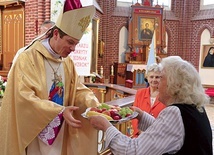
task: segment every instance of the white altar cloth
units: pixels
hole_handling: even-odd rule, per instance
[[[127,64],[127,71],[135,72],[133,71],[136,70],[146,70],[147,68],[146,69],[147,65],[141,64]]]

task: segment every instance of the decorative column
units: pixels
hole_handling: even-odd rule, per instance
[[[101,94],[101,103],[104,103],[105,101],[105,99],[106,89],[104,89],[100,88],[99,90]]]

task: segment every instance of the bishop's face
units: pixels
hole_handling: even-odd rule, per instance
[[[79,42],[80,41],[76,39],[67,35],[66,35],[62,37],[60,37],[59,32],[57,29],[55,29],[53,35],[53,39],[52,46],[54,47],[52,47],[54,51],[62,57],[64,57],[64,58],[68,56],[71,52],[75,51],[75,48],[76,46]]]

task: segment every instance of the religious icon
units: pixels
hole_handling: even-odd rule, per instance
[[[154,30],[154,25],[155,21],[154,18],[139,18],[139,24],[138,22],[139,31],[139,35],[138,33],[139,40],[151,40],[153,36]]]
[[[210,46],[212,47],[208,47],[208,50],[205,49],[204,54],[204,59],[202,63],[203,63],[202,66],[205,67],[214,67],[214,46]]]

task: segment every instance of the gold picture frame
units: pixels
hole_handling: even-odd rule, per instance
[[[203,45],[202,53],[201,62],[201,68],[213,68],[214,66],[214,45],[212,44],[208,44],[210,45]]]
[[[154,32],[155,30],[156,45],[157,47],[162,46],[163,46],[164,35],[163,34],[165,33],[165,29],[163,29],[163,8],[150,7],[138,6],[132,6],[132,16],[129,23],[129,36],[128,43],[130,47],[137,47],[145,45],[150,45]],[[147,23],[148,25],[148,33],[151,33],[147,36],[149,37],[142,37],[142,32],[145,28]]]

